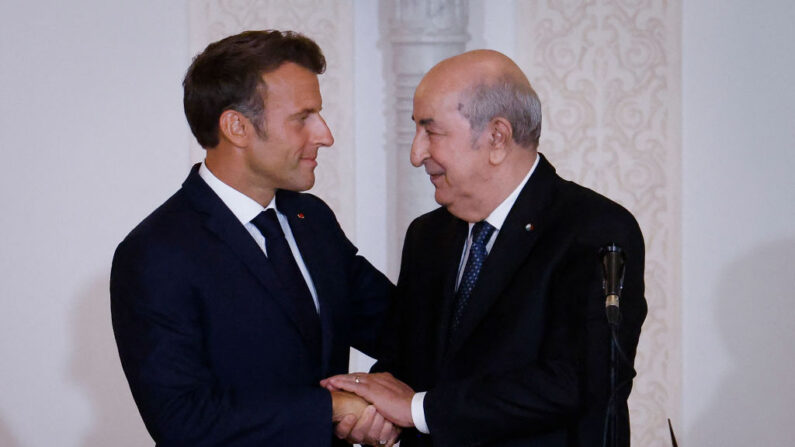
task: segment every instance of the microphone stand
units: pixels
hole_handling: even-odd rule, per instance
[[[610,359],[610,393],[606,410],[603,443],[603,447],[614,447],[618,446],[618,415],[616,409],[616,397],[618,390],[630,383],[629,379],[617,385],[617,373],[620,360],[629,365],[631,364],[619,344],[618,335],[618,321],[609,323],[611,340]],[[608,432],[609,434],[610,443],[608,445]]]
[[[623,250],[613,242],[600,250],[604,276],[603,285],[604,294],[606,298],[606,317],[610,332],[609,390],[609,397],[606,409],[603,439],[603,447],[618,447],[618,417],[616,407],[618,359],[619,354],[626,362],[626,357],[621,350],[618,339],[618,328],[621,317],[619,305],[619,299],[622,290],[625,270]]]
[[[610,447],[617,447],[618,443],[617,431],[618,427],[617,425],[616,396],[617,391],[616,384],[618,363],[616,353],[618,337],[617,339],[618,322],[609,323],[611,333],[610,350],[610,391],[607,409],[607,413],[609,417],[610,423],[608,428],[611,435]]]

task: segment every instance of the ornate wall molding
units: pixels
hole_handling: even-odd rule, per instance
[[[316,183],[311,192],[323,198],[332,207],[349,238],[355,239],[355,158],[353,131],[353,12],[351,0],[195,0],[190,2],[190,48],[192,56],[201,51],[210,43],[226,36],[250,29],[274,29],[298,31],[315,40],[323,50],[327,61],[327,71],[319,77],[323,104],[323,114],[335,138],[335,144],[330,148],[321,149],[318,158],[319,164],[316,170]],[[193,163],[204,158],[204,151],[194,143],[190,156]]]
[[[681,133],[680,128],[680,2],[676,0],[535,0],[517,3],[517,61],[527,74],[543,102],[544,122],[540,149],[558,169],[560,174],[605,194],[624,205],[636,216],[644,233],[646,244],[646,295],[649,305],[649,314],[643,328],[636,364],[638,375],[630,400],[633,444],[645,446],[669,446],[666,417],[678,422],[681,403],[681,385],[680,238]]]
[[[393,235],[388,248],[389,269],[392,277],[396,278],[400,260],[403,238],[410,222],[418,216],[437,207],[433,197],[433,188],[423,170],[415,168],[409,164],[409,153],[415,130],[411,119],[414,90],[425,73],[439,61],[463,52],[469,39],[468,30],[469,0],[388,0],[381,3],[385,38],[388,43],[385,47],[386,83],[390,87],[387,96],[387,123],[395,123],[387,130],[388,138],[387,146],[392,155],[388,157],[388,201],[390,205],[388,234]]]

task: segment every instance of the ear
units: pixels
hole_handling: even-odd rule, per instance
[[[244,115],[237,111],[229,109],[224,111],[219,118],[219,129],[220,137],[227,140],[236,147],[244,147],[248,145],[248,140],[254,130],[251,122]]]
[[[489,149],[489,160],[492,165],[497,165],[503,162],[507,157],[512,147],[512,127],[509,121],[502,117],[495,117],[489,122],[488,127],[489,139],[488,143]]]

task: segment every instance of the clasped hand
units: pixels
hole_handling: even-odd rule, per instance
[[[402,427],[412,427],[411,404],[414,392],[411,388],[388,373],[353,373],[330,377],[321,381],[321,385],[332,393],[333,415],[336,436],[349,442],[362,444],[391,446],[396,442]]]

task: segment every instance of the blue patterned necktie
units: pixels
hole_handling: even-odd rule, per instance
[[[486,246],[496,228],[485,221],[480,221],[473,226],[472,231],[472,242],[467,260],[458,290],[456,294],[456,300],[450,334],[452,334],[460,325],[464,311],[469,300],[472,291],[476,285],[479,274],[487,255]]]

